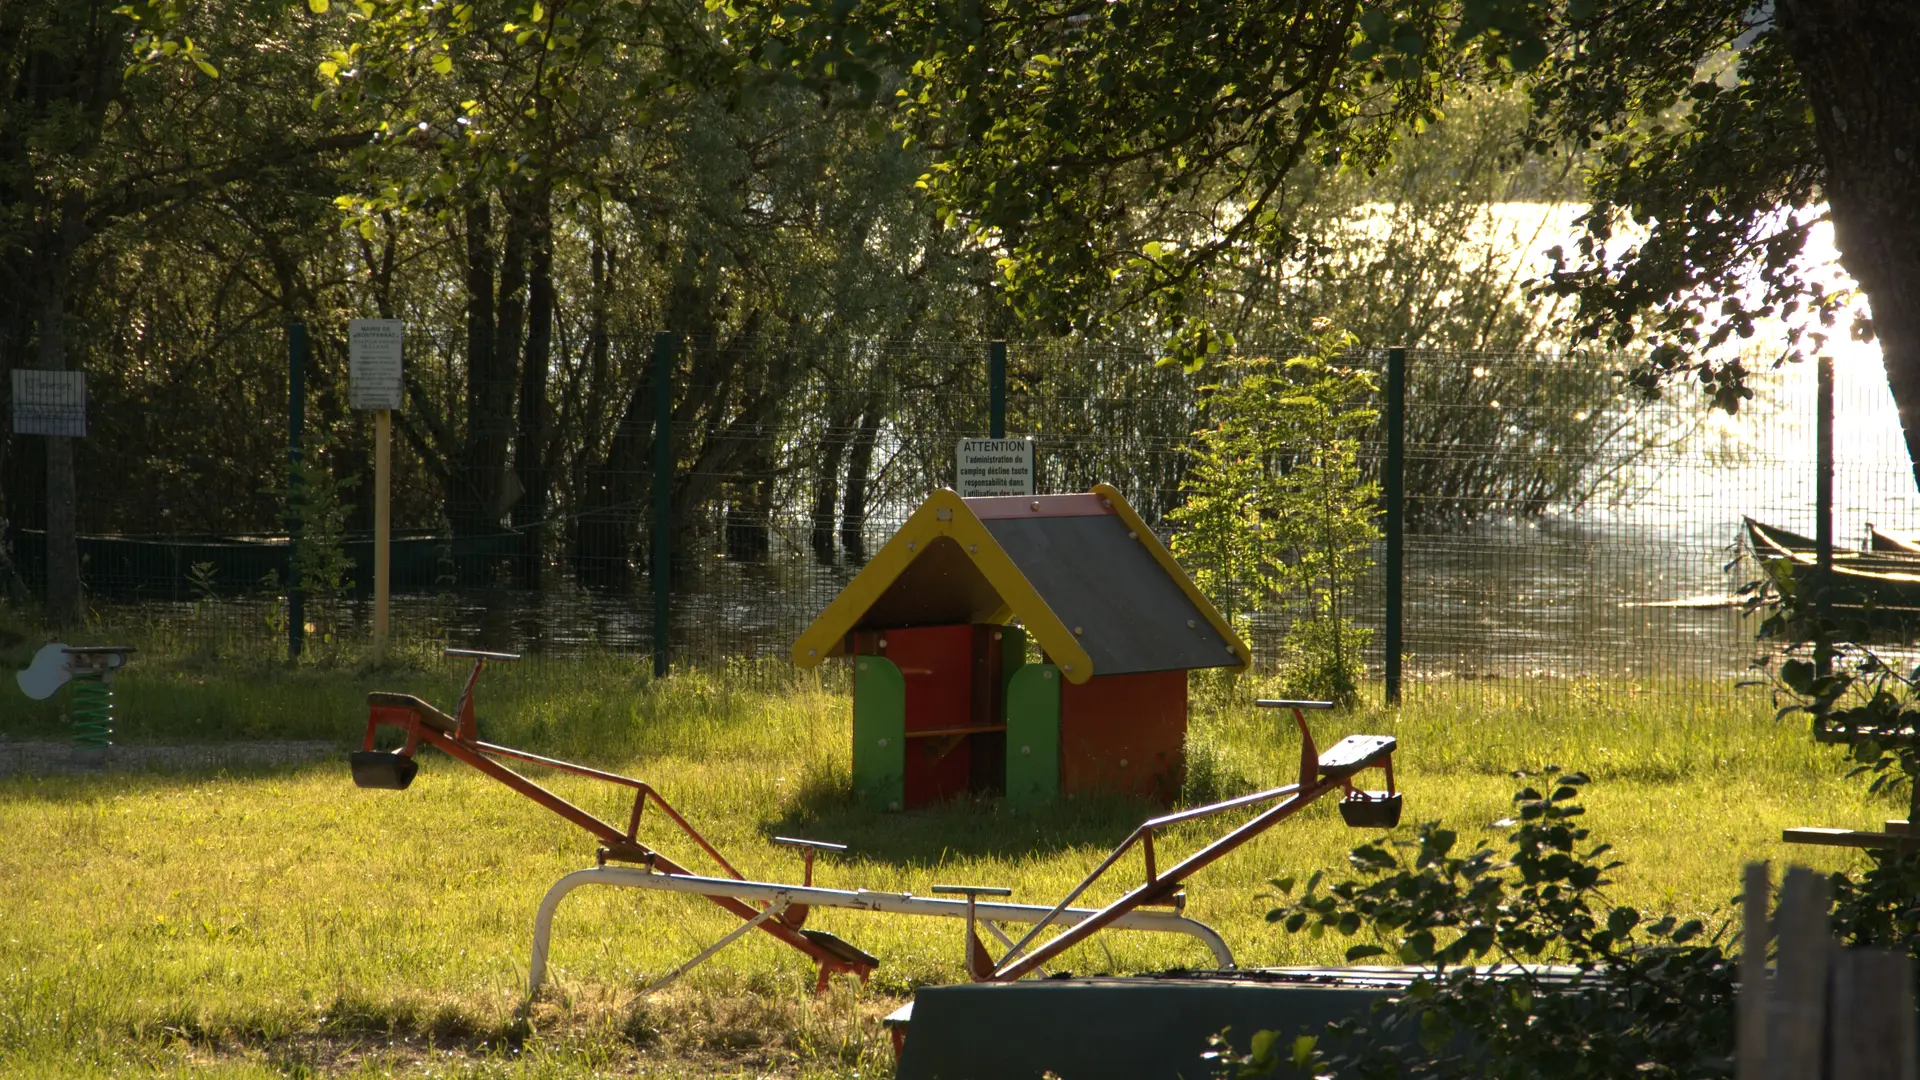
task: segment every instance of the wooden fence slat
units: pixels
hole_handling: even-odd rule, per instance
[[[1823,1048],[1829,961],[1834,948],[1828,928],[1828,883],[1824,876],[1804,867],[1790,867],[1783,880],[1777,927],[1777,972],[1767,1010],[1769,1074],[1772,1080],[1814,1080],[1822,1075]]]
[[[1832,1068],[1828,1075],[1835,1080],[1916,1080],[1916,1035],[1911,956],[1883,949],[1854,948],[1835,951],[1831,1017]]]
[[[1743,954],[1740,962],[1737,1025],[1737,1080],[1769,1080],[1767,1065],[1767,1030],[1766,1017],[1770,982],[1767,972],[1767,949],[1769,941],[1770,873],[1768,862],[1757,862],[1746,865],[1743,894]]]

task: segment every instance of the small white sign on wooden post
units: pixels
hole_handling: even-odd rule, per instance
[[[86,437],[85,381],[83,372],[16,369],[11,374],[13,429],[16,434],[49,436]]]
[[[403,408],[403,322],[391,319],[358,319],[349,321],[350,401],[352,408],[375,410],[374,561],[374,615],[372,631],[373,662],[383,663],[389,634],[390,542],[390,437],[391,412]]]
[[[391,319],[358,319],[349,321],[350,398],[353,409],[398,410],[403,407],[402,358],[403,321]]]
[[[1034,494],[1033,441],[1025,438],[1006,439],[963,439],[959,441],[956,456],[956,492],[964,498],[1002,496],[1025,496]]]

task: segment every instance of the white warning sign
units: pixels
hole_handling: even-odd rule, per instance
[[[356,319],[349,322],[349,366],[351,407],[357,409],[400,410],[403,398],[402,363],[403,322],[390,319]]]
[[[959,441],[956,456],[956,491],[962,498],[1030,495],[1034,494],[1033,443],[1030,438],[1008,439],[963,439]]]

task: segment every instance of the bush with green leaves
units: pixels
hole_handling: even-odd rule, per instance
[[[1289,899],[1268,916],[1290,932],[1362,937],[1346,954],[1349,962],[1385,957],[1427,969],[1401,997],[1381,1003],[1366,1016],[1285,1043],[1278,1032],[1260,1031],[1243,1053],[1220,1040],[1212,1058],[1222,1077],[1282,1075],[1450,1078],[1718,1077],[1732,1075],[1736,962],[1721,948],[1727,930],[1611,905],[1605,899],[1611,849],[1578,824],[1583,774],[1559,776],[1549,794],[1522,789],[1503,853],[1485,845],[1457,855],[1458,834],[1435,823],[1421,825],[1410,839],[1381,838],[1352,850],[1353,877],[1323,889],[1317,873],[1297,899],[1291,878],[1273,882]],[[1886,636],[1871,608],[1836,617],[1821,608],[1816,589],[1783,567],[1748,590],[1766,613],[1761,637],[1788,642],[1777,666],[1768,663],[1781,717],[1809,717],[1814,738],[1843,745],[1850,776],[1866,779],[1868,795],[1914,797],[1920,770],[1920,667],[1903,664],[1872,643]],[[1869,849],[1865,872],[1830,874],[1833,932],[1841,945],[1893,948],[1920,959],[1920,851]]]
[[[1910,820],[1920,818],[1920,668],[1907,665],[1873,643],[1887,634],[1871,624],[1872,610],[1836,617],[1820,610],[1817,592],[1794,579],[1792,568],[1781,568],[1760,601],[1772,605],[1762,635],[1797,640],[1788,646],[1772,676],[1782,718],[1796,713],[1808,718],[1814,739],[1842,745],[1850,777],[1866,778],[1868,794],[1907,800]],[[1868,849],[1869,867],[1856,877],[1839,872],[1831,876],[1834,930],[1846,944],[1898,949],[1920,959],[1920,850]]]
[[[323,645],[338,646],[337,607],[355,587],[351,575],[354,564],[346,549],[348,507],[347,495],[361,483],[358,475],[339,477],[326,461],[333,442],[321,434],[304,454],[287,466],[287,483],[269,491],[285,501],[289,518],[299,526],[300,533],[292,548],[298,591],[317,602],[313,613]]]
[[[1234,358],[1217,365],[1220,380],[1203,388],[1201,429],[1195,433],[1194,459],[1183,486],[1186,502],[1168,515],[1179,527],[1173,538],[1173,553],[1194,570],[1196,583],[1243,633],[1254,615],[1285,599],[1297,606],[1278,658],[1293,692],[1350,703],[1359,685],[1368,633],[1349,622],[1351,598],[1370,565],[1369,547],[1377,538],[1378,488],[1363,477],[1357,451],[1377,420],[1373,375],[1344,361],[1353,341],[1347,335],[1327,335],[1291,359]]]
[[[1428,822],[1409,839],[1382,838],[1355,848],[1349,857],[1356,876],[1323,889],[1317,873],[1297,899],[1291,878],[1273,882],[1289,900],[1268,915],[1290,932],[1365,937],[1346,952],[1352,962],[1384,956],[1426,969],[1403,994],[1356,1020],[1330,1025],[1326,1033],[1284,1043],[1276,1033],[1262,1032],[1244,1054],[1223,1046],[1213,1057],[1222,1077],[1288,1075],[1289,1068],[1317,1076],[1469,1078],[1712,1077],[1732,1074],[1735,962],[1722,948],[1723,929],[1710,933],[1699,920],[1653,917],[1606,902],[1607,873],[1620,864],[1576,820],[1585,812],[1576,800],[1585,775],[1560,775],[1548,793],[1524,788],[1503,852],[1484,844],[1462,853],[1457,832]]]

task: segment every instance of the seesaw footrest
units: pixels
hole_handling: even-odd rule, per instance
[[[363,788],[393,790],[405,790],[418,772],[418,763],[412,758],[388,751],[353,751],[349,758],[354,785]]]

